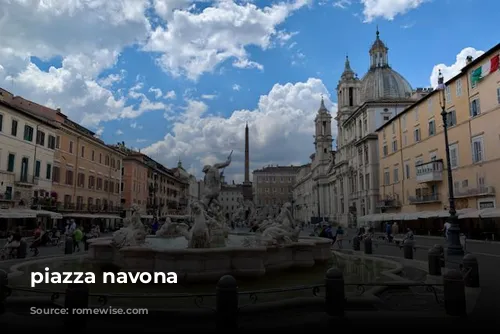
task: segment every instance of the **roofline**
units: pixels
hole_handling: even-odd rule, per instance
[[[59,129],[58,123],[57,121],[53,121],[47,118],[45,118],[41,116],[36,115],[22,109],[22,108],[12,105],[5,101],[1,100],[0,101],[0,105],[2,105],[29,118],[36,120],[54,129]]]
[[[468,64],[467,64],[461,69],[459,73],[445,82],[445,86],[451,83],[467,74],[467,73],[471,68],[476,66],[486,58],[490,56],[496,52],[500,51],[500,42],[487,51],[482,55],[478,57]],[[380,131],[402,115],[421,103],[431,96],[433,96],[439,90],[434,90],[403,110],[402,112],[398,114],[389,121],[384,124],[375,130],[376,133]]]

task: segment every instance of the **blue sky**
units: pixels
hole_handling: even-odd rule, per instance
[[[336,110],[336,87],[347,53],[353,68],[361,77],[368,68],[368,52],[378,25],[382,39],[389,48],[389,61],[392,67],[404,76],[414,88],[431,86],[430,77],[438,64],[447,77],[455,74],[463,64],[466,55],[477,56],[499,42],[497,16],[500,11],[500,2],[493,0],[382,0],[340,1],[328,0],[248,1],[134,0],[99,2],[94,1],[45,3],[35,0],[29,5],[20,0],[14,0],[3,6],[0,27],[7,37],[0,49],[0,86],[39,103],[61,108],[67,115],[98,133],[104,141],[111,143],[124,141],[129,146],[139,148],[172,168],[179,157],[187,168],[198,175],[202,165],[224,158],[230,150],[235,149],[233,165],[225,174],[239,181],[242,175],[243,131],[246,122],[250,124],[252,169],[269,164],[306,163],[312,150],[313,119],[323,93],[333,114]]]

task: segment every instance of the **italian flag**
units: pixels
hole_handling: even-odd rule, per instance
[[[471,80],[473,84],[474,83],[475,83],[482,79],[491,73],[496,72],[499,68],[499,64],[500,58],[498,54],[493,57],[486,63],[477,69],[473,71]]]

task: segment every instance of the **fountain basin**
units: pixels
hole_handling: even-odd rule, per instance
[[[222,276],[228,274],[237,277],[256,278],[264,276],[267,272],[283,270],[294,268],[309,268],[318,263],[322,263],[331,260],[331,240],[317,237],[308,237],[300,238],[298,242],[280,247],[246,247],[240,246],[244,236],[238,235],[229,235],[227,247],[211,248],[186,248],[187,242],[183,237],[168,239],[149,237],[145,246],[116,248],[112,246],[112,240],[108,238],[93,239],[89,244],[89,260],[100,263],[113,263],[119,266],[121,271],[140,272],[176,272],[179,279],[190,282],[207,281],[216,281]]]

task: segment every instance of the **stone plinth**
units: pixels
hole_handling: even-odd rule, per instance
[[[318,263],[331,259],[330,240],[325,238],[309,237],[299,239],[299,242],[279,247],[226,247],[199,249],[188,248],[182,249],[154,249],[147,246],[139,247],[125,247],[118,250],[112,246],[112,242],[109,238],[95,239],[89,244],[89,256],[92,261],[114,263],[121,267],[121,271],[170,272],[176,272],[179,279],[193,282],[200,281],[216,281],[222,276],[228,274],[238,277],[260,277],[271,271],[283,270],[294,267],[303,268],[311,267]]]

